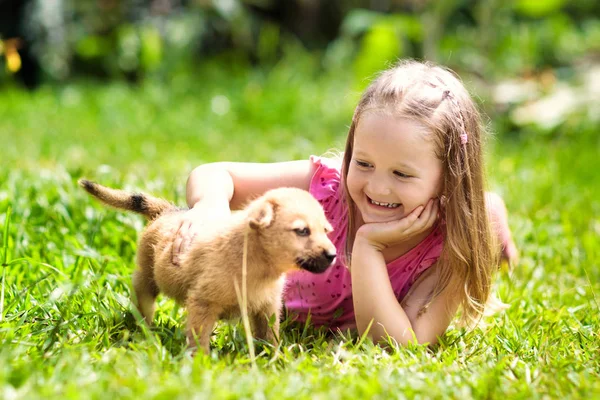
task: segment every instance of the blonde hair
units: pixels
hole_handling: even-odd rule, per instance
[[[482,315],[484,306],[489,296],[493,269],[497,265],[495,249],[485,204],[483,156],[483,128],[480,114],[466,89],[456,75],[448,69],[429,62],[419,62],[410,60],[401,62],[380,74],[364,92],[355,110],[346,143],[342,165],[342,173],[349,214],[346,249],[346,257],[349,261],[354,235],[356,206],[349,195],[346,181],[353,150],[355,131],[361,117],[367,111],[390,112],[394,115],[414,121],[428,128],[436,150],[436,155],[443,165],[441,194],[444,198],[443,215],[446,224],[441,224],[444,236],[444,247],[438,263],[438,280],[428,304],[446,288],[452,289],[458,297],[463,310],[463,322],[472,322]]]

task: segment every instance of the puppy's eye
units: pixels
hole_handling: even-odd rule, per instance
[[[310,229],[307,227],[303,228],[298,228],[294,229],[294,232],[299,236],[309,236],[310,234]]]

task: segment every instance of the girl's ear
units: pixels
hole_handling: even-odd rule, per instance
[[[274,214],[273,205],[270,201],[264,201],[254,207],[250,212],[249,219],[249,224],[250,228],[255,229],[264,229],[268,227],[272,224],[274,218]]]

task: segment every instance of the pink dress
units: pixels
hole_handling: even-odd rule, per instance
[[[310,184],[310,193],[322,204],[326,215],[334,230],[329,236],[336,248],[338,256],[334,264],[322,274],[314,274],[303,270],[289,274],[287,278],[284,302],[289,313],[297,317],[296,321],[305,322],[309,314],[313,325],[341,329],[356,328],[352,297],[352,286],[350,274],[341,256],[344,252],[348,219],[348,210],[344,197],[343,186],[340,182],[340,165],[333,160],[312,156],[310,160],[316,168]],[[404,298],[411,286],[422,273],[435,263],[441,254],[443,245],[441,230],[437,228],[413,249],[386,265],[390,281],[399,302]]]

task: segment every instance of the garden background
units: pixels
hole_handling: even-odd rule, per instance
[[[0,398],[314,398],[592,398],[600,395],[600,239],[600,3],[596,1],[534,0],[352,0],[223,0],[0,0],[0,263]],[[130,281],[137,234],[143,227],[142,218],[100,207],[75,185],[82,175],[109,185],[156,194],[184,205],[186,177],[195,165],[221,160],[266,162],[298,159],[342,148],[355,104],[372,76],[395,60],[406,57],[436,61],[455,69],[476,97],[490,131],[487,156],[490,189],[504,196],[522,261],[511,271],[501,270],[494,284],[499,297],[511,306],[471,331],[452,324],[438,346],[383,349],[348,333],[330,335],[308,326],[300,329],[285,324],[279,349],[259,343],[255,369],[240,325],[220,324],[212,339],[213,353],[192,359],[184,352],[183,311],[166,298],[160,300],[154,329],[137,325],[130,311]]]

